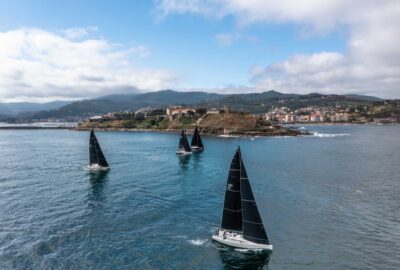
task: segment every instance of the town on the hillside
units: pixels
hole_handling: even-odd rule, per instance
[[[273,124],[318,123],[375,123],[379,124],[390,123],[400,123],[400,101],[396,100],[388,100],[386,101],[376,102],[372,104],[351,106],[347,105],[339,105],[332,107],[309,106],[297,109],[291,109],[287,107],[277,107],[273,108],[264,114],[254,114],[254,116],[261,118]],[[199,107],[177,106],[171,106],[166,108],[159,108],[155,109],[150,107],[140,109],[136,111],[113,112],[102,115],[96,115],[89,118],[89,122],[95,122],[102,123],[108,121],[130,119],[143,120],[149,118],[163,119],[165,118],[171,121],[177,118],[186,117],[193,117],[197,116],[201,117],[208,114],[219,114],[233,111],[228,105],[221,108],[212,108],[208,109]]]

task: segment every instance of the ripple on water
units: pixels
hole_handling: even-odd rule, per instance
[[[173,134],[98,132],[98,138],[111,166],[111,170],[104,174],[94,175],[82,169],[87,164],[87,147],[88,133],[64,131],[0,131],[0,269],[229,269],[233,268],[250,269],[374,269],[400,269],[400,219],[398,215],[400,187],[398,176],[400,172],[400,142],[397,138],[400,127],[347,126],[307,127],[323,136],[288,138],[258,138],[254,140],[235,138],[203,138],[207,149],[202,153],[183,159],[175,155],[177,136]],[[211,241],[211,235],[220,223],[227,175],[230,161],[237,145],[241,146],[246,166],[261,215],[274,249],[273,254],[260,254],[225,247]]]

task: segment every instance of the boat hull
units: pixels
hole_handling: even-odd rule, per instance
[[[204,150],[204,148],[203,147],[193,146],[191,147],[193,152],[200,152]]]
[[[92,164],[86,167],[86,168],[91,171],[107,171],[111,168],[107,167],[100,166],[97,164]]]
[[[274,246],[270,245],[260,244],[253,242],[244,239],[242,234],[230,232],[226,230],[220,229],[213,236],[212,234],[212,239],[218,242],[232,247],[246,249],[255,250],[272,251]]]

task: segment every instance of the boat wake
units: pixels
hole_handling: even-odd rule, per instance
[[[334,134],[324,133],[314,132],[313,135],[314,137],[327,138],[341,137],[346,136],[350,136],[350,134],[344,133]]]
[[[216,137],[225,138],[238,138],[241,136],[235,135],[228,135],[222,134],[224,135],[219,135]]]
[[[89,164],[88,166],[84,166],[83,169],[87,171],[91,171],[91,168]]]
[[[236,251],[245,253],[251,251],[250,249],[246,249],[237,248],[233,249]]]
[[[110,169],[107,167],[103,167],[95,165],[88,165],[83,168],[84,170],[93,172],[100,171],[107,171]]]
[[[195,240],[191,239],[193,240],[188,240],[189,243],[196,246],[202,246],[206,244],[208,240],[206,239],[193,239]]]

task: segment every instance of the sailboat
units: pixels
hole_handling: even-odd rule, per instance
[[[272,251],[273,247],[270,243],[263,225],[250,184],[242,158],[240,148],[238,148],[232,160],[227,181],[224,205],[221,226],[216,231],[212,238],[214,240],[229,246],[246,249],[255,250],[263,250]]]
[[[192,154],[192,151],[190,146],[186,135],[185,130],[182,129],[181,136],[179,142],[178,151],[177,149],[176,154]]]
[[[90,164],[88,168],[91,170],[108,170],[109,166],[102,151],[97,139],[93,130],[91,130],[89,142],[89,150]]]
[[[199,131],[197,126],[196,126],[194,131],[192,139],[191,144],[192,151],[196,151],[199,152],[204,150],[204,146],[202,142]]]

